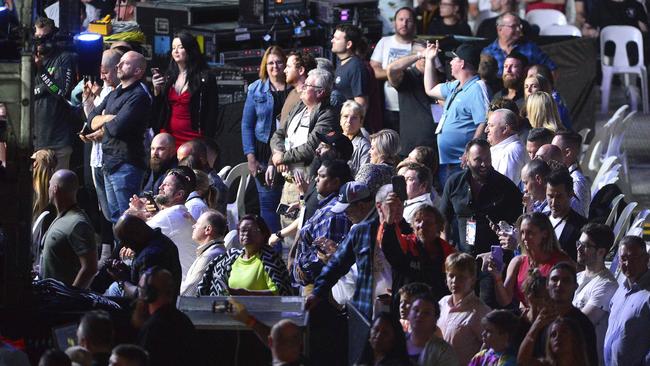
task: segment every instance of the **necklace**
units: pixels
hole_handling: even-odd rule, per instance
[[[342,63],[352,57],[352,55],[350,55],[344,58],[340,59],[340,63]]]

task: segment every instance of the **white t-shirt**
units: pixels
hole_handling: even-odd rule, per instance
[[[188,210],[182,203],[162,210],[146,222],[151,228],[160,228],[162,233],[171,239],[178,248],[180,263],[182,268],[183,280],[184,280],[189,269],[196,258],[196,245],[192,239],[192,227],[195,222]]]
[[[525,149],[516,133],[490,148],[492,159],[494,169],[510,179],[515,185],[519,185],[521,178],[521,170],[528,159]]]
[[[619,286],[614,276],[606,267],[593,277],[587,278],[584,271],[577,274],[577,278],[578,288],[575,293],[572,305],[581,310],[587,305],[602,309],[604,311],[609,313],[610,309],[610,301]],[[598,323],[594,324],[597,338],[597,346],[600,363],[602,366],[603,355],[604,339],[608,325],[608,316],[604,316]]]
[[[287,127],[287,136],[285,140],[285,148],[287,151],[291,149],[299,146],[304,144],[308,141],[309,131],[310,118],[310,114],[307,108],[304,108],[300,113],[296,114]]]
[[[375,48],[370,60],[381,63],[383,69],[387,69],[387,66],[394,61],[400,58],[411,54],[412,43],[402,43],[398,42],[396,36],[392,35],[381,38]],[[397,91],[391,86],[389,82],[384,82],[385,102],[385,109],[392,111],[399,111],[398,96]]]

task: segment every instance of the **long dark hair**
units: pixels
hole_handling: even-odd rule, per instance
[[[194,94],[199,89],[201,82],[201,72],[207,68],[207,64],[200,50],[198,43],[193,35],[187,32],[183,31],[176,34],[174,38],[179,38],[183,46],[187,55],[186,67],[187,71],[187,81],[190,94]],[[167,80],[164,90],[168,90],[177,80],[179,73],[179,69],[177,64],[172,57],[170,61],[166,74]]]
[[[397,318],[392,314],[388,312],[380,312],[372,323],[373,326],[376,321],[386,321],[392,328],[394,335],[394,343],[393,347],[385,356],[385,360],[399,361],[399,364],[408,365],[409,361],[406,345],[406,338],[401,324]],[[362,355],[357,364],[361,365],[372,364],[376,360],[373,360],[373,350],[368,340],[364,349]],[[368,339],[371,337],[369,333]]]

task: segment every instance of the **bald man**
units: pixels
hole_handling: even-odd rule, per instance
[[[540,147],[535,154],[535,158],[539,158],[543,160],[551,165],[562,165],[563,159],[562,151],[557,146],[550,144],[545,144]]]
[[[129,268],[117,260],[108,271],[116,282],[105,293],[110,296],[121,296],[133,298],[137,297],[137,286],[141,276],[148,270],[155,266],[166,270],[172,274],[175,294],[179,293],[182,276],[178,250],[173,241],[163,234],[160,229],[152,229],[145,221],[134,215],[126,214],[120,218],[115,226],[115,236],[125,247],[121,250],[130,249],[136,254]]]
[[[104,180],[111,221],[115,224],[122,213],[128,209],[129,201],[133,195],[139,193],[145,167],[145,156],[143,138],[150,117],[152,100],[147,88],[140,80],[144,75],[146,67],[146,61],[142,55],[133,51],[129,51],[122,56],[117,66],[117,77],[120,83],[113,92],[108,95],[103,102],[88,115],[88,124],[94,131],[103,130],[102,144]]]
[[[76,196],[79,186],[77,176],[70,170],[62,169],[53,174],[49,184],[49,193],[50,199],[59,213],[46,232],[44,238],[40,271],[41,278],[54,278],[66,284],[81,288],[88,288],[97,270],[97,254],[94,230],[87,215],[77,204]]]
[[[271,330],[268,340],[269,346],[272,352],[273,360],[273,364],[290,365],[299,365],[302,357],[303,339],[301,329],[293,322],[287,319],[283,319],[274,325]]]
[[[158,133],[153,139],[150,148],[150,152],[149,167],[146,173],[146,180],[143,181],[141,192],[151,192],[154,196],[158,194],[160,185],[162,184],[168,170],[174,168],[179,164],[176,158],[175,139],[171,134],[165,133]]]
[[[217,200],[217,205],[216,209],[223,214],[226,215],[226,207],[228,195],[228,188],[223,181],[209,164],[208,159],[207,146],[201,140],[195,139],[182,144],[177,151],[177,158],[180,166],[187,166],[193,169],[198,169],[208,174],[211,186],[216,189],[219,194]]]

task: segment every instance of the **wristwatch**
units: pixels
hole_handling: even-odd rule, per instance
[[[284,237],[281,232],[281,230],[279,230],[274,234],[280,239],[284,239]]]

